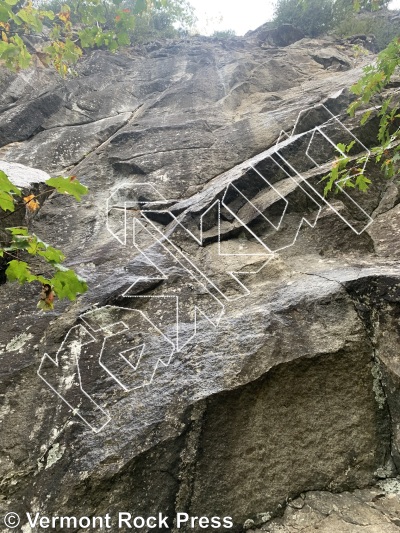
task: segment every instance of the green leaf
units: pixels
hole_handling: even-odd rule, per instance
[[[0,209],[4,211],[8,211],[13,212],[15,208],[14,201],[13,197],[9,194],[5,192],[0,190]]]
[[[372,110],[369,110],[364,113],[360,123],[362,124],[360,125],[365,125],[365,124],[368,120],[372,112]]]
[[[40,15],[46,18],[47,18],[52,21],[54,20],[55,16],[54,12],[49,10],[40,10]]]
[[[61,268],[60,264],[65,260],[64,254],[59,250],[45,243],[34,234],[30,235],[26,227],[15,227],[6,229],[12,234],[12,240],[8,249],[13,250],[23,249],[31,255],[37,255],[44,258],[46,261],[54,266]]]
[[[52,302],[48,302],[45,300],[40,299],[37,305],[37,308],[42,310],[45,311],[49,311],[54,309],[54,303]]]
[[[13,212],[15,208],[13,194],[20,196],[21,192],[19,188],[13,185],[6,174],[0,170],[0,208],[4,211],[9,211]]]
[[[80,40],[82,48],[88,48],[94,45],[94,41],[97,33],[97,29],[95,28],[85,28],[85,29],[78,31],[78,36]]]
[[[46,184],[56,189],[60,193],[73,195],[77,201],[81,201],[81,196],[87,194],[88,188],[75,179],[73,180],[69,177],[57,177],[46,180]]]
[[[30,63],[31,57],[24,43],[19,35],[14,34],[9,43],[5,43],[4,41],[0,41],[0,58],[5,61],[6,67],[10,69],[15,71],[19,68],[24,68],[28,67]],[[13,21],[16,22],[15,16]],[[1,15],[0,17],[0,23],[1,21]]]
[[[348,107],[347,111],[350,116],[353,117],[355,116],[355,113],[357,109],[361,104],[362,103],[358,100],[357,100],[354,102]],[[352,92],[354,92],[353,90],[354,86],[352,87],[351,88]]]
[[[10,20],[11,16],[10,10],[4,5],[0,5],[0,22],[7,22]]]
[[[360,176],[357,176],[355,185],[363,192],[366,192],[368,189],[371,182],[371,180],[370,180],[363,175],[358,175]]]
[[[338,159],[338,169],[341,170],[345,169],[347,165],[349,162],[349,158],[347,157],[340,157],[342,158]]]
[[[15,195],[21,196],[22,193],[21,190],[12,183],[4,172],[0,170],[0,190],[7,192],[17,194]]]
[[[47,262],[54,264],[58,264],[64,261],[65,260],[65,256],[64,255],[60,250],[56,249],[51,246],[45,245],[46,246],[45,250],[41,250],[37,252],[37,256],[38,255],[46,259]]]
[[[76,299],[77,295],[83,293],[87,291],[87,286],[86,282],[82,279],[72,270],[65,270],[63,269],[58,271],[50,281],[50,282],[54,289],[54,291],[60,299],[67,298],[72,301]]]
[[[69,39],[66,39],[64,48],[63,57],[63,61],[65,61],[68,63],[73,64],[77,62],[79,58],[82,54],[82,50],[78,47],[76,46],[74,42]]]
[[[324,195],[326,198],[327,194],[331,191],[334,181],[333,180],[329,180],[329,181],[326,185],[324,189]]]
[[[122,46],[125,45],[129,45],[130,43],[130,39],[128,33],[123,32],[118,34],[117,35],[117,39],[118,45]]]
[[[26,262],[17,260],[12,260],[9,264],[5,272],[7,277],[8,281],[17,281],[21,284],[28,282],[35,281],[37,278],[30,272],[28,264]]]
[[[19,235],[28,236],[28,230],[26,227],[22,227],[22,226],[20,227],[15,227],[5,228],[13,235]]]
[[[23,7],[18,11],[17,16],[21,19],[29,26],[36,31],[39,32],[42,30],[42,24],[37,11],[35,10],[31,10],[28,8]]]

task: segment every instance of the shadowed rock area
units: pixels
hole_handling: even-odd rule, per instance
[[[22,164],[55,175],[76,175],[90,190],[80,203],[56,193],[46,194],[41,208],[29,222],[32,231],[67,254],[66,263],[87,280],[90,289],[73,303],[57,302],[54,312],[40,313],[36,307],[40,287],[4,283],[4,261],[1,267],[0,392],[0,514],[19,512],[26,533],[26,511],[49,516],[111,516],[116,531],[119,511],[145,517],[163,512],[169,518],[168,531],[302,531],[390,533],[398,528],[400,508],[396,478],[400,464],[399,340],[400,292],[399,242],[399,191],[397,182],[384,179],[372,161],[366,166],[373,182],[367,193],[349,190],[324,198],[324,178],[337,155],[335,143],[356,141],[349,157],[353,160],[375,144],[378,122],[374,111],[363,128],[345,112],[353,97],[349,89],[375,55],[358,55],[352,45],[330,39],[308,40],[288,26],[278,35],[262,27],[243,38],[220,39],[201,38],[161,41],[111,54],[100,50],[87,55],[77,67],[77,75],[63,80],[42,65],[17,74],[0,71],[0,166],[19,178]],[[186,523],[177,528],[176,513],[186,513],[191,517],[232,517],[233,528]],[[6,227],[27,222],[23,210],[0,222],[1,235]],[[40,174],[31,170],[32,180],[19,181],[27,193],[41,187]],[[398,100],[399,85],[388,90]],[[164,531],[163,526],[140,531]]]

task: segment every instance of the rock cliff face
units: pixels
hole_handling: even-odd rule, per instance
[[[374,183],[368,193],[342,193],[324,200],[322,178],[329,170],[337,142],[356,140],[351,157],[373,145],[377,124],[373,114],[363,129],[344,112],[351,99],[348,89],[373,55],[358,57],[352,47],[329,40],[296,40],[286,28],[284,48],[260,33],[229,40],[196,39],[155,43],[114,55],[98,50],[81,61],[77,76],[64,80],[40,66],[19,74],[1,73],[0,160],[36,167],[51,174],[75,174],[91,191],[80,204],[57,194],[50,196],[30,223],[35,234],[64,250],[68,263],[88,281],[89,291],[72,304],[58,303],[54,312],[43,314],[36,310],[38,287],[0,286],[1,413],[0,456],[1,513],[18,512],[26,525],[25,512],[62,516],[117,516],[119,511],[145,516],[160,512],[169,516],[169,528],[178,530],[174,517],[178,511],[196,517],[233,517],[233,531],[261,527],[267,531],[294,531],[306,513],[310,531],[328,516],[324,531],[362,531],[348,524],[368,526],[367,531],[395,531],[400,497],[370,487],[383,479],[395,477],[400,466],[399,347],[399,189],[369,164]],[[354,512],[331,515],[329,509],[342,503]],[[198,523],[180,527],[184,531],[203,531]],[[382,497],[381,507],[372,513],[371,503]],[[271,522],[295,498],[283,517]],[[296,504],[303,514],[289,515]],[[341,496],[329,494],[357,490]]]

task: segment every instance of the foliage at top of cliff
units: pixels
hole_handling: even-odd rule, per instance
[[[384,49],[392,39],[398,35],[398,21],[393,18],[387,8],[389,0],[278,0],[275,6],[274,24],[290,23],[302,30],[307,36],[314,37],[331,32],[339,36],[346,37],[359,34],[374,35],[379,50]]]
[[[76,63],[86,49],[102,48],[112,51],[148,37],[163,36],[171,36],[186,29],[194,23],[194,12],[187,0],[67,0],[63,2],[56,0],[34,4],[32,0],[0,0],[0,58],[8,68],[15,70],[28,67],[32,59],[32,52],[39,48],[40,58],[43,63],[53,65],[63,76],[71,71],[71,66]]]

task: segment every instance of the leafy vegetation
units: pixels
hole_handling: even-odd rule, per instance
[[[228,39],[236,36],[236,34],[234,30],[229,29],[227,30],[217,30],[212,33],[211,37],[222,39]]]
[[[383,50],[399,33],[399,24],[398,20],[391,20],[390,11],[382,10],[377,13],[366,11],[358,13],[350,12],[344,16],[340,17],[334,27],[334,32],[337,36],[346,38],[356,35],[374,35],[374,43],[379,51]]]
[[[187,35],[193,30],[196,19],[194,9],[188,0],[168,0],[164,6],[155,6],[151,9],[145,12],[139,17],[137,17],[131,37],[132,42],[144,42],[160,38],[172,38]],[[129,6],[129,0],[125,3]]]
[[[391,97],[383,99],[382,105],[371,107],[364,112],[361,119],[362,126],[366,123],[375,109],[379,118],[379,128],[377,140],[379,144],[371,150],[376,163],[380,165],[383,175],[388,178],[392,178],[400,174],[400,103],[393,101]],[[357,83],[352,86],[351,91],[358,97],[349,107],[348,112],[352,117],[360,107],[364,107],[371,103],[375,96],[381,94],[391,81],[392,77],[400,65],[400,37],[396,37],[379,55],[376,62],[364,68],[364,74]],[[356,179],[352,174],[352,170],[348,168],[349,161],[347,157],[341,157],[334,164],[330,174],[324,177],[327,182],[325,189],[325,195],[331,190],[334,184],[344,187],[357,187],[361,190],[366,191],[370,182],[363,172],[357,174]],[[365,155],[357,159],[356,167],[365,165]],[[339,144],[338,151],[343,153]]]
[[[362,164],[366,162],[365,159],[359,158],[349,169],[348,166],[351,161],[349,154],[356,141],[352,141],[347,145],[339,143],[336,148],[340,156],[337,157],[332,167],[331,173],[322,179],[327,180],[323,194],[327,195],[335,186],[335,190],[339,190],[339,187],[357,188],[364,192],[367,190],[371,181],[364,174]]]
[[[38,307],[44,310],[52,309],[54,295],[72,300],[76,299],[77,295],[87,290],[87,284],[74,271],[62,265],[65,259],[64,254],[59,250],[47,244],[34,234],[30,233],[27,226],[5,228],[9,236],[6,241],[0,243],[0,256],[7,265],[5,274],[8,281],[17,281],[21,284],[36,281],[49,288],[45,298],[40,299]],[[25,209],[27,214],[36,212],[40,206],[39,195],[31,194],[23,198],[21,189],[13,185],[5,173],[0,170],[0,210],[10,214],[21,208]],[[87,188],[73,177],[57,177],[46,180],[46,184],[61,193],[73,195],[79,201],[82,195],[87,194]],[[41,273],[34,273],[31,265],[27,262],[30,255],[41,261],[35,261],[37,269],[39,265],[49,273],[47,277]],[[8,214],[3,214],[0,220],[7,218]]]
[[[70,72],[72,66],[79,60],[85,49],[102,48],[114,51],[123,46],[129,45],[133,39],[139,40],[146,36],[167,35],[178,31],[179,25],[183,30],[194,23],[193,9],[187,0],[67,0],[63,2],[52,0],[47,3],[40,3],[35,6],[31,0],[0,0],[0,58],[8,68],[15,70],[28,67],[33,59],[29,50],[29,35],[40,36],[44,43],[41,52],[41,60],[48,64],[52,64],[63,76]]]
[[[333,4],[332,0],[307,0],[304,2],[297,0],[278,0],[275,6],[274,21],[276,24],[288,23],[292,24],[301,30],[307,35],[311,37],[315,37],[328,31],[333,26]]]
[[[348,113],[354,117],[356,112],[361,106],[370,108],[363,113],[361,120],[361,125],[365,125],[372,113],[376,111],[380,121],[377,140],[379,144],[370,151],[376,163],[380,164],[382,172],[385,177],[392,178],[399,175],[400,171],[400,103],[385,97],[380,105],[373,102],[381,94],[391,81],[393,76],[400,66],[400,35],[397,27],[395,36],[379,54],[376,62],[365,67],[363,75],[358,82],[351,87],[351,91],[357,96],[356,100],[349,106]],[[319,27],[319,19],[321,23],[319,33],[325,32],[328,27],[333,27],[346,19],[350,20],[355,12],[370,13],[386,8],[389,0],[324,0],[319,4],[323,12],[319,11],[316,0],[278,0],[276,7],[275,22],[292,22],[308,34],[313,35],[314,29]],[[333,164],[331,172],[323,178],[326,182],[324,191],[326,195],[331,191],[337,192],[343,187],[356,188],[362,191],[366,191],[372,181],[365,175],[366,155],[354,160],[348,156],[353,144],[347,146],[340,142],[337,146],[338,156]],[[331,21],[328,23],[328,15],[330,11]]]
[[[389,17],[376,16],[376,11],[383,10],[389,4],[389,0],[368,0],[362,1],[354,0],[278,0],[275,6],[274,22],[278,24],[285,23],[291,23],[303,31],[307,36],[314,37],[332,31],[336,34],[345,37],[358,34],[374,34],[381,50],[396,36],[398,31],[396,22],[391,22]]]

